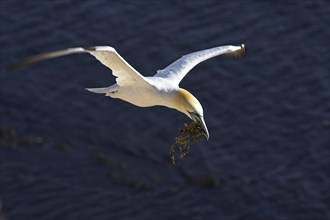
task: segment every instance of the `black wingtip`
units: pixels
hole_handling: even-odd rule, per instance
[[[240,58],[242,58],[246,53],[246,49],[245,44],[242,44],[238,46],[241,48],[233,52],[227,53],[226,56],[237,59]]]
[[[6,71],[8,72],[12,72],[22,68],[30,66],[32,63],[31,64],[31,59],[25,59],[21,61],[20,62],[9,65],[6,67]]]
[[[23,67],[23,64],[22,66],[19,62],[18,64],[12,64],[5,67],[6,72],[13,72]]]
[[[245,55],[246,53],[246,49],[245,44],[241,44],[240,46],[242,51],[242,55]]]

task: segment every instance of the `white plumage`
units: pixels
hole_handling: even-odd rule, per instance
[[[108,67],[112,70],[112,74],[117,77],[115,84],[105,88],[91,88],[86,90],[96,93],[101,93],[114,98],[118,98],[140,107],[147,107],[159,105],[175,109],[185,114],[190,118],[201,125],[208,140],[209,134],[204,119],[202,106],[196,98],[188,91],[179,87],[179,83],[192,68],[201,62],[216,56],[223,55],[228,55],[234,57],[241,57],[245,52],[245,46],[243,44],[239,46],[222,46],[195,52],[183,56],[164,69],[158,71],[153,77],[144,77],[124,60],[116,51],[114,48],[107,46],[100,46],[84,48],[73,48],[45,53],[28,58],[17,64],[10,66],[12,70],[44,60],[77,53],[89,53],[97,59],[104,65]]]

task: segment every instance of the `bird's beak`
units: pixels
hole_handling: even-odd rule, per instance
[[[200,125],[204,133],[204,135],[208,141],[209,138],[209,133],[204,120],[203,116],[200,116],[196,114],[191,114],[192,118],[192,120]]]

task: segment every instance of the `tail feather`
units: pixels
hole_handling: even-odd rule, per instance
[[[106,87],[102,88],[84,88],[87,90],[91,92],[101,94],[105,94],[111,91],[110,87]]]

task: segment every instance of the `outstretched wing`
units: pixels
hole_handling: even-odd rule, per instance
[[[31,65],[38,62],[49,59],[72,54],[83,53],[89,53],[97,59],[104,65],[112,70],[113,75],[117,77],[117,84],[122,86],[138,82],[141,83],[148,83],[148,80],[144,77],[131,66],[118,54],[114,48],[107,46],[98,46],[94,47],[89,47],[85,48],[81,47],[75,48],[70,48],[62,50],[45,53],[31,57],[25,59],[20,62],[9,67],[11,71],[22,67]]]
[[[159,77],[166,78],[170,80],[174,83],[178,85],[181,81],[190,70],[198,64],[206,60],[216,56],[222,55],[226,55],[231,57],[238,58],[245,54],[245,47],[243,43],[241,46],[234,46],[230,45],[217,47],[200,51],[194,52],[183,56],[171,64],[163,70],[158,70],[154,76]]]

